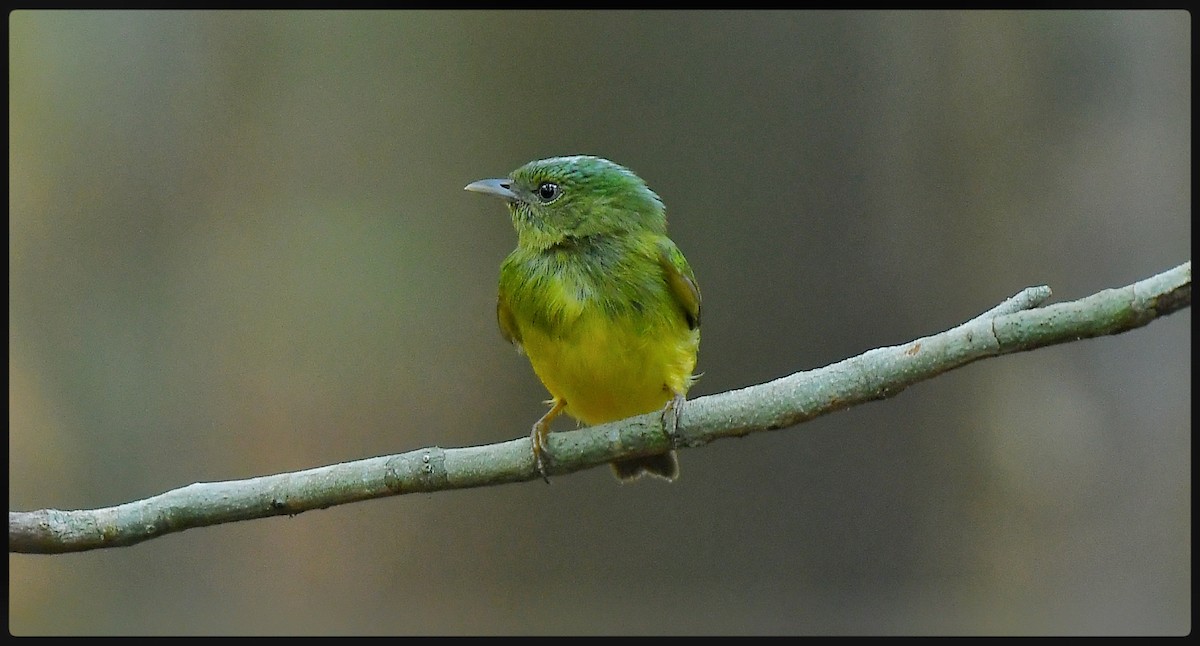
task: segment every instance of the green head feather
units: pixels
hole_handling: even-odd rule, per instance
[[[479,181],[466,186],[467,190],[495,195],[506,200],[521,246],[545,249],[576,239],[592,236],[648,231],[665,234],[666,222],[664,207],[659,197],[647,187],[644,181],[628,169],[608,160],[594,156],[576,155],[533,161],[513,171],[509,178]]]

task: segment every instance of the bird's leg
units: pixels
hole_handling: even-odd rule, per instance
[[[660,418],[661,424],[672,449],[677,447],[676,433],[678,425],[678,421],[679,411],[685,401],[685,395],[676,391],[673,396],[667,403],[662,410]],[[670,414],[670,423],[666,420]]]
[[[547,442],[547,436],[550,431],[549,427],[551,423],[565,408],[567,404],[565,400],[558,398],[553,398],[550,410],[537,421],[532,428],[531,439],[532,450],[536,466],[546,483],[550,483],[545,467],[549,456]]]

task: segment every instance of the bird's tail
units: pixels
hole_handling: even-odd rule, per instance
[[[616,461],[610,463],[615,475],[622,483],[636,479],[644,475],[650,475],[670,481],[677,479],[679,474],[679,466],[675,450],[673,450],[666,453]]]

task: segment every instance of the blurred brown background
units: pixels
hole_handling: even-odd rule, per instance
[[[1049,284],[1063,301],[1142,279],[1191,259],[1191,23],[1187,12],[743,13],[422,12],[17,13],[10,15],[10,509],[107,507],[199,481],[238,479],[437,445],[462,446],[519,438],[543,411],[544,389],[495,328],[497,266],[516,241],[502,205],[461,189],[535,158],[576,152],[603,155],[635,169],[667,202],[672,235],[696,269],[707,308],[695,397],[749,385],[952,327],[1031,284]],[[606,468],[543,482],[379,500],[304,514],[187,531],[129,548],[61,556],[9,555],[9,631],[19,634],[494,634],[498,633],[1181,634],[1191,630],[1191,311],[1185,310],[1143,330],[973,364],[878,402],[790,429],[682,452],[681,481],[618,486]]]

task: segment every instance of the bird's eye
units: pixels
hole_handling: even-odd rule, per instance
[[[552,182],[542,182],[537,189],[537,194],[541,201],[545,203],[552,202],[560,196],[561,192],[560,186]]]

